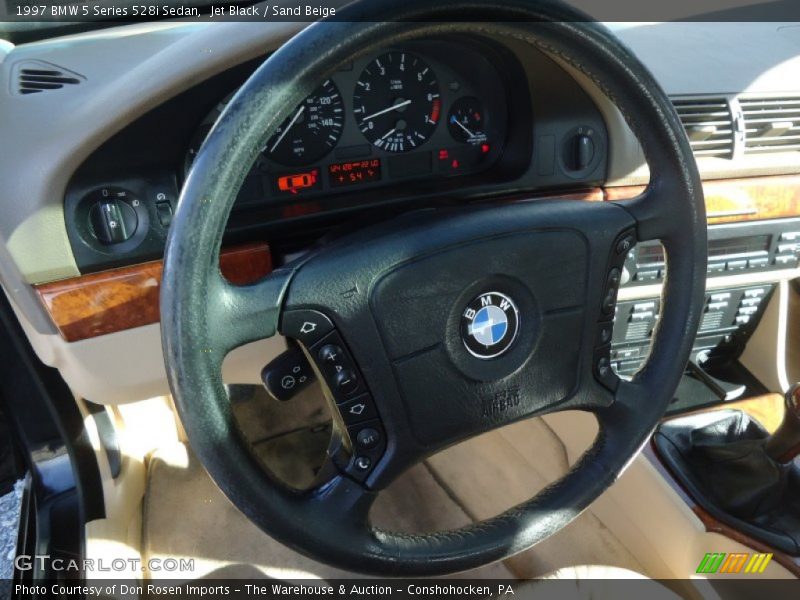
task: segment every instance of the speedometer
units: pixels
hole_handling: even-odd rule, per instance
[[[280,126],[265,147],[265,154],[271,159],[283,165],[294,166],[311,164],[319,160],[329,153],[337,143],[341,135],[344,122],[344,108],[340,93],[333,81],[327,80],[300,104]]]
[[[421,58],[403,51],[392,51],[378,57],[363,70],[357,82],[353,98],[353,112],[359,128],[365,137],[378,148],[391,152],[405,152],[415,149],[427,141],[435,129],[440,117],[441,101],[438,83],[434,72]]]

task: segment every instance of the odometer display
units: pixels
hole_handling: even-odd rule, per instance
[[[438,83],[434,72],[421,58],[403,51],[392,51],[378,57],[364,68],[356,84],[353,99],[353,112],[360,130],[369,141],[380,149],[396,153],[414,150],[426,142],[435,129],[440,117],[441,101]]]
[[[339,187],[353,185],[362,183],[379,181],[381,178],[381,160],[376,158],[366,160],[332,164],[328,166],[330,183],[332,187]]]
[[[319,160],[329,153],[337,143],[342,133],[344,122],[344,110],[341,95],[333,81],[327,80],[300,104],[281,125],[265,146],[265,154],[271,159],[283,165],[295,166],[311,164]]]

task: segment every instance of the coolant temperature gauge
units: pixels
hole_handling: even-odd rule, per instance
[[[483,108],[480,101],[474,97],[462,97],[453,104],[450,110],[447,123],[450,134],[458,142],[476,145],[487,142],[485,131]]]

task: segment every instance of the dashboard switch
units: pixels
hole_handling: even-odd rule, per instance
[[[594,156],[594,144],[590,137],[586,135],[578,135],[575,140],[575,170],[581,171],[587,168],[591,162]]]
[[[167,201],[156,202],[156,210],[159,222],[164,229],[168,228],[172,222],[173,213],[171,204]]]
[[[113,198],[109,198],[97,201],[91,208],[89,214],[90,227],[96,239],[103,244],[110,245],[125,242],[133,236],[138,225],[138,218],[134,209],[126,201]]]
[[[566,139],[563,148],[563,164],[567,171],[576,174],[585,172],[596,163],[595,159],[597,155],[597,150],[594,137],[594,132],[591,128],[585,127],[579,127]]]

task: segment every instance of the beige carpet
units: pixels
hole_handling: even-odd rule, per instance
[[[371,514],[372,523],[385,529],[412,532],[452,529],[496,514],[530,497],[565,472],[568,466],[563,446],[543,421],[534,418],[447,449],[407,472],[378,498]],[[358,576],[317,563],[283,546],[252,525],[214,485],[190,449],[182,443],[160,449],[150,458],[143,521],[143,558],[195,558],[194,571],[181,574],[182,578],[223,577],[298,579]],[[286,403],[276,403],[256,388],[242,388],[232,391],[232,399],[240,424],[263,460],[277,475],[299,487],[312,480],[322,459],[330,430],[327,409],[312,392]],[[477,578],[536,577],[560,568],[583,564],[609,565],[644,572],[642,566],[589,510],[561,532],[528,551],[501,563],[460,575]],[[176,573],[149,573],[150,577],[175,577]]]

